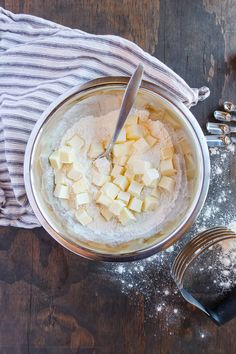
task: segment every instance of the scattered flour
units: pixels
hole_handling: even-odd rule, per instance
[[[134,262],[115,265],[106,265],[106,270],[110,273],[113,280],[120,285],[123,293],[132,298],[133,301],[143,295],[149,319],[157,317],[162,313],[162,317],[165,324],[169,330],[169,334],[173,334],[178,323],[186,317],[188,312],[187,304],[182,298],[174,284],[170,274],[170,268],[173,261],[177,254],[190,239],[200,232],[209,228],[217,226],[225,226],[236,232],[236,210],[235,206],[236,187],[236,183],[232,183],[232,178],[236,178],[236,176],[232,177],[232,172],[235,167],[234,155],[227,148],[223,149],[214,148],[210,149],[211,163],[211,180],[209,193],[204,208],[196,221],[186,236],[182,240],[165,251],[143,260]],[[214,247],[211,248],[214,255],[211,263],[199,267],[198,272],[199,277],[204,276],[207,270],[211,275],[211,279],[212,283],[220,293],[228,289],[236,284],[236,248],[232,245],[228,248],[218,247],[214,254]],[[205,338],[206,332],[201,332],[200,337]]]

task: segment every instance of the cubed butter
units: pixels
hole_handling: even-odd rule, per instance
[[[160,177],[160,175],[157,169],[153,168],[149,169],[147,169],[144,174],[143,177],[143,182],[145,186],[152,186],[155,181],[157,181]]]
[[[129,125],[138,124],[138,115],[136,114],[131,114],[133,113],[129,114],[128,119],[127,117],[126,124]]]
[[[165,146],[167,147],[163,147],[161,150],[161,159],[163,160],[167,159],[171,159],[173,157],[174,151],[174,147],[172,146]]]
[[[175,180],[173,178],[166,176],[162,176],[159,182],[159,187],[160,187],[166,190],[171,193],[173,191],[175,184]]]
[[[130,185],[127,191],[128,192],[133,195],[138,197],[138,195],[139,197],[141,193],[143,188],[143,185],[135,181],[132,181],[130,184]]]
[[[140,159],[131,158],[128,162],[128,166],[131,171],[135,174],[144,174],[146,170],[150,169],[151,167],[151,163],[149,161],[145,161]]]
[[[88,181],[87,180],[85,176],[82,176],[77,182],[73,183],[72,188],[73,192],[76,194],[81,193],[87,191],[88,191],[89,187]]]
[[[178,142],[178,146],[180,146],[183,154],[187,154],[191,153],[191,149],[190,145],[186,139],[187,138],[182,137],[184,138],[181,138]]]
[[[136,220],[135,216],[133,214],[128,208],[124,207],[121,211],[119,216],[118,217],[119,221],[124,225],[132,221]]]
[[[125,155],[123,156],[117,157],[113,157],[113,164],[116,164],[121,166],[125,166],[129,158],[129,156]]]
[[[146,122],[148,119],[150,114],[149,111],[150,110],[144,109],[143,110],[139,110],[138,113],[138,121],[141,122]]]
[[[124,172],[124,167],[119,165],[117,165],[115,164],[112,170],[111,175],[112,177],[116,177],[123,174]]]
[[[120,190],[120,188],[115,184],[111,182],[107,182],[102,188],[102,192],[106,194],[109,198],[114,199],[116,198]]]
[[[109,205],[109,209],[111,213],[117,216],[119,216],[121,211],[125,206],[125,203],[120,200],[113,200],[111,204]]]
[[[69,146],[62,146],[59,150],[60,159],[61,163],[71,163],[75,162],[75,153],[73,148]]]
[[[128,207],[131,210],[137,212],[141,212],[142,208],[143,201],[140,199],[136,197],[133,197],[130,201]]]
[[[93,219],[91,217],[87,212],[86,210],[78,210],[75,214],[76,218],[79,222],[80,223],[84,226],[85,226],[92,222]]]
[[[92,172],[92,183],[97,186],[101,186],[100,187],[104,185],[105,183],[110,181],[111,179],[111,177],[100,173],[94,170]]]
[[[128,204],[128,203],[130,199],[130,193],[122,191],[121,190],[118,194],[117,199],[121,200],[122,201],[126,204]]]
[[[62,163],[61,163],[59,150],[54,151],[52,154],[51,154],[49,158],[50,164],[53,169],[60,169],[62,167]]]
[[[128,125],[126,128],[126,133],[127,139],[132,140],[136,140],[143,136],[143,133],[141,127],[139,125],[135,124],[136,125]]]
[[[183,157],[185,157],[185,161],[186,167],[187,177],[190,179],[194,177],[196,173],[195,163],[193,158],[192,154],[187,154]]]
[[[126,141],[126,133],[125,129],[122,129],[118,136],[117,141],[116,139],[116,143],[122,143]]]
[[[129,168],[125,171],[124,175],[127,179],[128,177],[129,182],[130,181],[135,178],[135,174],[133,173],[134,172],[129,169]]]
[[[100,211],[101,215],[105,218],[106,221],[110,221],[113,216],[113,215],[107,207],[103,206],[101,208],[100,206]]]
[[[121,157],[125,155],[131,155],[133,150],[132,149],[133,141],[131,141],[127,142],[118,144],[115,144],[113,148],[113,153],[114,157]]]
[[[101,157],[103,158],[96,159],[93,163],[93,164],[100,173],[104,175],[109,175],[111,170],[111,164],[106,157]]]
[[[98,156],[104,152],[104,148],[102,144],[100,143],[92,143],[89,148],[88,155],[88,156],[90,159],[94,159],[98,157]]]
[[[68,184],[68,179],[66,177],[65,173],[61,170],[56,170],[55,173],[55,184],[69,185]]]
[[[149,145],[151,147],[152,147],[156,144],[158,140],[150,135],[146,135],[145,138],[145,139]]]
[[[82,164],[78,163],[73,163],[71,167],[69,169],[67,173],[67,177],[74,181],[75,181],[79,180],[82,176],[84,171]]]
[[[143,210],[146,211],[151,211],[156,209],[157,205],[157,199],[155,197],[151,196],[149,196],[147,195],[144,199],[143,206]]]
[[[57,184],[55,187],[54,194],[55,197],[63,199],[68,199],[69,197],[69,187],[61,184]]]
[[[158,198],[160,197],[160,192],[157,187],[154,187],[151,192],[151,196]]]
[[[162,160],[160,164],[160,171],[162,175],[169,176],[173,176],[176,172],[176,171],[173,165],[173,160],[171,159],[165,159],[167,160]]]
[[[141,153],[147,151],[150,147],[146,140],[142,137],[140,138],[133,143],[133,148],[137,151]]]
[[[96,198],[96,202],[105,206],[110,207],[108,206],[112,203],[113,199],[110,198],[105,194],[101,192],[98,195],[97,200]]]
[[[77,135],[74,135],[71,139],[66,142],[66,146],[67,145],[73,148],[75,152],[79,151],[84,145],[84,140],[76,134]]]
[[[78,208],[78,206],[90,203],[90,201],[89,194],[86,192],[81,192],[83,193],[76,194],[75,199],[76,208]]]
[[[127,188],[129,184],[129,182],[126,176],[118,175],[120,176],[118,176],[114,179],[113,183],[119,187],[120,187],[121,190],[125,191]]]

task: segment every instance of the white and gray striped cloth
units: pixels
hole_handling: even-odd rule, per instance
[[[36,17],[22,14],[16,15],[0,7],[0,225],[32,228],[40,225],[29,205],[24,188],[23,167],[24,154],[27,141],[36,121],[53,100],[70,88],[101,76],[112,75],[130,75],[138,63],[143,62],[145,69],[145,79],[153,82],[168,90],[189,107],[206,98],[209,94],[209,89],[205,87],[199,89],[191,89],[186,82],[165,65],[144,51],[133,43],[117,36],[105,35],[93,35],[75,29],[71,29]]]

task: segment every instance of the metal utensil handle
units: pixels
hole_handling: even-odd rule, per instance
[[[215,308],[211,309],[207,308],[207,312],[208,311],[210,316],[213,321],[219,325],[222,325],[227,322],[233,319],[236,315],[236,287],[235,287],[227,293],[225,297],[221,302],[217,304]]]
[[[226,135],[206,135],[205,137],[207,141],[208,146],[211,147],[224,147],[230,144],[235,142],[234,138],[230,137]]]
[[[106,154],[109,155],[110,152],[119,135],[120,131],[121,131],[135,101],[140,85],[141,85],[143,73],[144,69],[142,64],[139,64],[137,68],[130,79],[125,91],[122,101],[121,107],[119,115],[114,133],[110,142],[106,150]]]

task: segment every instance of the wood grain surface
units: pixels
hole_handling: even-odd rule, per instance
[[[191,354],[207,353],[212,354],[234,354],[236,350],[236,319],[221,328],[217,328],[213,323],[198,311],[186,303],[177,292],[168,270],[163,271],[145,262],[138,262],[136,266],[146,268],[145,280],[142,273],[131,274],[122,280],[122,265],[119,269],[116,264],[105,264],[87,261],[62,248],[42,229],[27,230],[1,227],[0,232],[0,354],[73,354]],[[208,85],[212,91],[209,99],[192,110],[203,127],[215,108],[219,106],[225,98],[236,101],[236,79],[235,75],[236,63],[236,0],[40,0],[0,0],[0,6],[17,13],[22,12],[40,16],[65,25],[94,33],[106,33],[120,35],[133,41],[152,54],[162,60],[179,74],[193,87]],[[165,311],[159,311],[160,306],[165,307]]]

